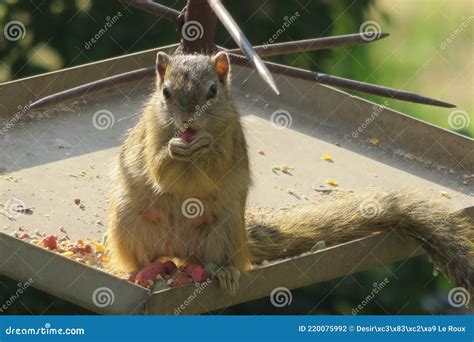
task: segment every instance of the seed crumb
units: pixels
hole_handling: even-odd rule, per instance
[[[373,146],[378,146],[380,144],[380,140],[377,138],[373,138],[369,140],[370,144],[375,145]]]

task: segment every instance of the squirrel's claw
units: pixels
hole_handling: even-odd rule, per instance
[[[200,154],[211,145],[212,141],[211,137],[207,134],[201,134],[197,136],[189,143],[184,140],[180,138],[175,138],[171,139],[168,145],[168,150],[169,154],[172,158],[185,160],[195,157]]]
[[[239,281],[241,273],[236,267],[232,266],[225,266],[218,271],[217,276],[219,282],[220,288],[226,290],[231,296],[235,296],[236,293],[239,287]]]

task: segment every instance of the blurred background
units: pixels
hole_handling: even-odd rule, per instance
[[[388,101],[390,107],[431,123],[474,138],[473,101],[473,67],[474,3],[470,0],[308,0],[278,1],[274,0],[228,1],[226,5],[253,44],[260,45],[268,41],[287,19],[298,12],[297,18],[275,42],[294,40],[358,32],[363,22],[372,21],[384,31],[390,33],[391,37],[367,45],[276,57],[270,60],[294,66],[419,93],[456,104],[465,115],[462,125],[450,125],[448,118],[451,110],[394,101]],[[132,8],[126,8],[117,1],[83,0],[34,0],[0,1],[0,29],[15,19],[24,24],[26,33],[22,39],[11,41],[0,37],[0,83],[170,44],[179,41],[173,24]],[[452,286],[440,276],[434,276],[425,256],[295,291],[291,306],[276,310],[267,298],[228,309],[221,313],[240,314],[425,314],[468,313],[466,309],[449,306],[446,294]],[[5,314],[51,314],[86,313],[85,311],[30,288]],[[119,11],[121,17],[100,39],[100,43],[87,47],[87,43]],[[0,304],[13,295],[6,290],[16,283],[0,276]],[[236,47],[219,24],[215,43],[230,48]],[[161,3],[179,10],[184,6],[185,1],[162,0]],[[385,279],[389,279],[385,287],[367,302],[366,297]],[[382,104],[386,99],[356,94]],[[354,308],[366,301],[361,310],[354,312]]]

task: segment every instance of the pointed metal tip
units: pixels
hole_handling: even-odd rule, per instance
[[[260,75],[277,95],[279,96],[280,94],[280,92],[272,75],[265,66],[265,69],[263,70],[257,67],[257,70]]]
[[[433,106],[441,107],[446,108],[456,108],[457,106],[453,104],[439,100],[427,97],[420,95],[417,94],[415,103],[416,102]]]
[[[420,95],[416,94],[416,97],[409,102],[413,102],[433,106],[447,108],[456,108],[456,105],[439,100],[434,99]]]
[[[278,89],[275,84],[272,84],[271,86],[273,90],[276,94],[278,96],[280,96],[280,93]]]
[[[263,62],[258,56],[259,55],[255,55],[253,61],[258,73],[263,79],[272,89],[279,97],[280,93],[277,86],[271,73]]]
[[[272,75],[265,66],[265,70],[261,70],[264,72],[263,75],[262,75],[267,83],[272,89],[276,94],[276,95],[280,96],[280,92]]]
[[[277,95],[280,95],[280,93],[277,86],[271,73],[263,62],[257,54],[252,52],[253,57],[252,61],[256,68],[258,73],[263,79],[272,89]]]
[[[359,34],[366,43],[369,43],[383,39],[389,36],[390,35],[389,33],[381,32],[360,32]]]
[[[444,102],[442,102],[445,106],[443,107],[448,108],[454,108],[458,107],[456,105]]]

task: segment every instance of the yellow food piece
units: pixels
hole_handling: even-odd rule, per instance
[[[98,242],[95,242],[95,246],[96,252],[101,253],[105,253],[105,246],[102,244]]]
[[[326,153],[322,155],[321,159],[327,161],[332,161],[332,157],[328,154]]]
[[[337,186],[338,184],[337,180],[333,179],[328,179],[327,178],[326,183],[332,186]]]
[[[68,258],[73,256],[74,254],[74,253],[70,251],[65,251],[67,252],[61,253],[62,256],[67,257],[68,257]]]

